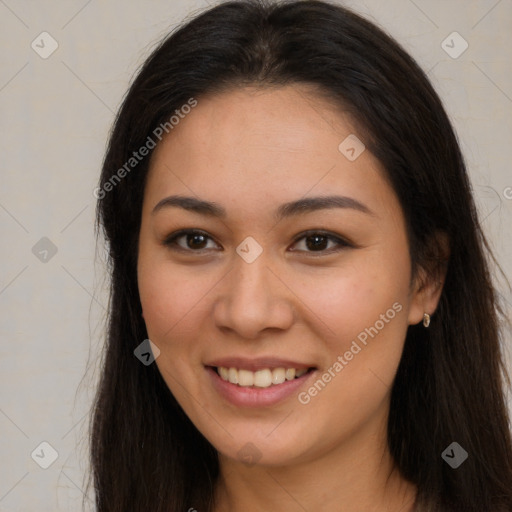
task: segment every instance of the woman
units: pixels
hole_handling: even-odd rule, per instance
[[[512,511],[512,446],[504,395],[506,374],[500,349],[497,305],[486,260],[487,245],[478,223],[465,166],[452,128],[438,97],[420,68],[393,40],[369,22],[339,6],[317,1],[280,3],[239,0],[211,8],[170,35],[145,63],[125,98],[114,127],[97,191],[98,220],[109,246],[112,277],[109,332],[102,377],[95,406],[91,442],[93,473],[98,511],[259,511],[263,510],[382,511]]]

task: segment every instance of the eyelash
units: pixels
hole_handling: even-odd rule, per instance
[[[308,253],[312,255],[318,254],[321,255],[329,254],[340,251],[347,248],[353,248],[355,245],[337,235],[321,230],[309,230],[302,233],[296,237],[292,245],[296,245],[300,241],[316,235],[320,237],[327,238],[328,242],[333,241],[337,244],[337,247],[316,251],[302,250],[292,249],[292,252],[297,252]],[[195,229],[183,229],[166,237],[163,243],[163,245],[173,250],[191,253],[196,253],[200,254],[210,249],[206,248],[196,250],[182,247],[176,242],[181,238],[190,235],[201,235],[208,239],[208,241],[216,241],[209,235],[203,231]]]

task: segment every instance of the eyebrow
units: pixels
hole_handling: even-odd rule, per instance
[[[305,198],[283,204],[276,210],[276,220],[281,220],[288,217],[308,213],[319,210],[337,208],[350,209],[374,216],[375,214],[365,205],[356,199],[345,196],[332,195],[330,196],[324,196]],[[221,206],[214,202],[198,199],[194,197],[173,195],[165,198],[158,202],[152,211],[152,215],[165,208],[173,207],[177,207],[203,215],[225,219],[227,216],[226,210]]]

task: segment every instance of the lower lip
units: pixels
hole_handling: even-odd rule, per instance
[[[240,407],[262,407],[274,405],[284,400],[297,393],[304,383],[316,373],[314,370],[306,373],[300,377],[283,383],[278,385],[272,385],[266,388],[250,387],[244,387],[236,385],[222,379],[212,367],[205,367],[212,380],[213,386],[221,396],[234,405]]]

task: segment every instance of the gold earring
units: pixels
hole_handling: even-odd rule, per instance
[[[423,320],[423,325],[426,329],[427,328],[429,327],[431,318],[429,314],[428,313],[424,313]]]

